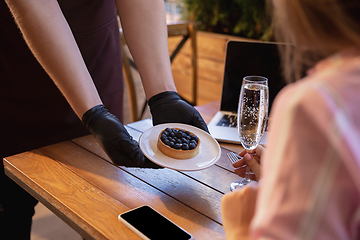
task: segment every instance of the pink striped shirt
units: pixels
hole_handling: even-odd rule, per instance
[[[348,49],[318,63],[311,74],[305,78],[286,87],[275,100],[271,116],[271,122],[266,155],[262,158],[263,168],[263,176],[258,197],[256,214],[252,222],[252,235],[254,239],[360,239],[360,50]]]

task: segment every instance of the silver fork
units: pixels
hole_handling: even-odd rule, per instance
[[[235,153],[234,152],[231,152],[227,153],[227,155],[229,159],[231,162],[232,163],[234,163],[238,161],[239,160],[239,156]]]
[[[234,163],[240,159],[240,158],[237,154],[233,152],[229,152],[228,154],[227,152],[227,155],[229,159],[232,163]],[[246,168],[245,179],[243,180],[250,182],[251,180],[250,174],[254,174],[251,170],[249,166],[246,163]]]

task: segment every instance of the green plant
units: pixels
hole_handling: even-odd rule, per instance
[[[266,0],[182,0],[184,4],[184,17],[189,18],[197,22],[199,30],[221,33],[238,36],[269,41],[273,39],[271,24],[271,20],[267,13],[266,4]]]

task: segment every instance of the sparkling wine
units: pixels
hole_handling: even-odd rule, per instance
[[[256,84],[250,83],[252,84],[245,84],[242,89],[239,106],[238,113],[238,128],[241,144],[247,149],[255,149],[261,140],[261,139],[266,128],[267,117],[268,113],[268,88],[266,85]]]

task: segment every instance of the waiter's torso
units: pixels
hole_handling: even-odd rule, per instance
[[[88,133],[65,99],[49,77],[31,53],[13,19],[5,2],[1,0],[0,5],[0,131],[0,157],[31,149],[84,135]],[[73,33],[87,67],[93,79],[105,106],[121,120],[122,116],[123,82],[122,75],[121,46],[116,14],[114,0],[58,0],[60,7]]]

